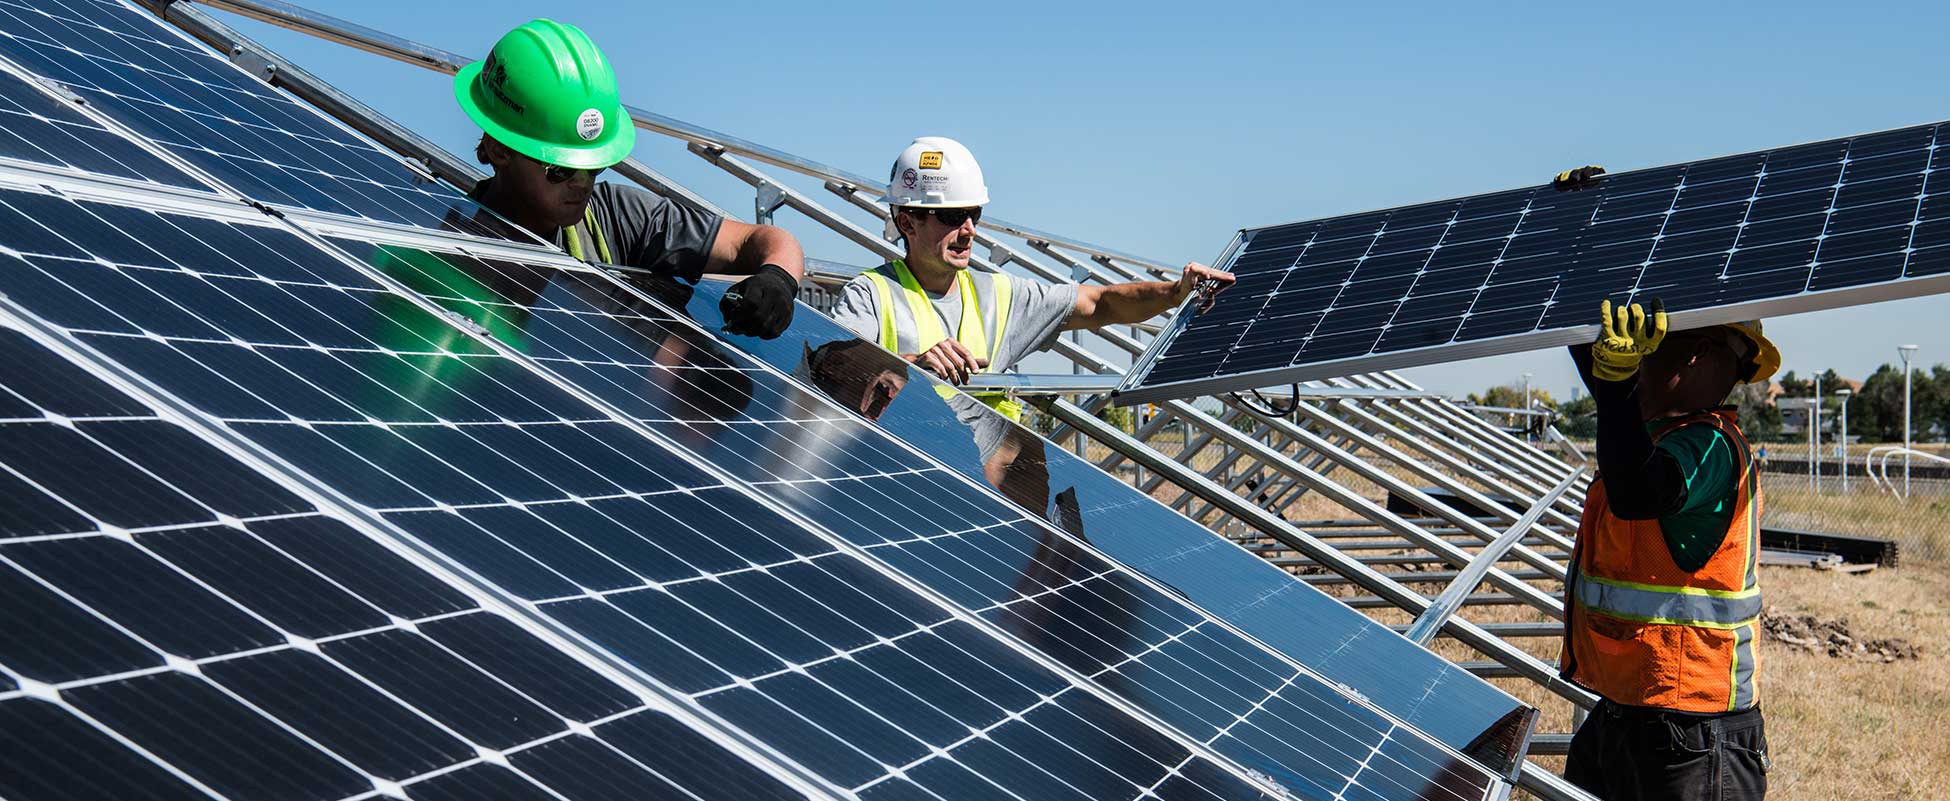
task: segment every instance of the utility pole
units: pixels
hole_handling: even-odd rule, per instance
[[[1910,492],[1910,467],[1911,459],[1908,450],[1912,447],[1911,440],[1911,359],[1919,347],[1914,344],[1899,345],[1898,350],[1903,362],[1904,390],[1903,424],[1904,436],[1904,485],[1903,498],[1908,499]]]
[[[1848,492],[1849,487],[1848,470],[1849,465],[1848,456],[1848,421],[1847,404],[1854,391],[1847,387],[1836,389],[1835,393],[1841,400],[1841,429],[1839,435],[1840,453],[1841,490],[1845,496]]]

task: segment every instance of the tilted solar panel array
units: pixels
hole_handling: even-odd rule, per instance
[[[0,317],[23,371],[6,374],[0,548],[19,625],[0,635],[0,710],[34,725],[31,747],[6,750],[5,796],[60,797],[109,781],[90,766],[112,763],[184,793],[236,798],[449,797],[789,797],[802,791],[869,798],[1250,798],[1475,799],[1498,791],[1491,772],[915,451],[606,276],[538,249],[372,226],[374,222],[485,232],[476,209],[446,187],[414,184],[399,162],[124,6],[81,1],[30,8],[2,3],[0,54],[70,88],[93,111],[77,113],[24,81],[0,123],[22,143],[0,167]],[[162,143],[115,145],[96,113]],[[266,216],[230,199],[236,194],[290,213]],[[281,128],[271,110],[305,120]]]
[[[828,319],[802,317],[780,338],[767,341],[740,339],[740,348],[777,369],[799,375],[846,406],[866,409],[879,426],[966,476],[996,485],[1003,495],[1105,553],[1332,681],[1351,687],[1388,712],[1498,770],[1515,771],[1535,712],[1476,676],[1418,646],[1198,524],[1167,509],[1142,492],[980,405],[926,390],[930,377],[876,348],[860,346],[852,334]],[[680,309],[708,329],[717,327],[722,284],[706,283]],[[892,390],[884,405],[865,396]]]
[[[261,449],[262,456],[361,515],[362,522],[451,565],[488,591],[616,659],[616,668],[699,705],[837,787],[897,798],[921,790],[965,798],[977,774],[998,777],[1022,797],[1061,797],[1063,782],[1091,782],[1079,797],[1138,797],[1150,784],[1188,784],[1189,797],[1251,797],[1259,793],[1168,736],[887,576],[480,340],[492,327],[472,332],[288,231],[204,209],[203,235],[158,236],[158,228],[196,218],[22,190],[5,190],[4,241],[8,295],[33,322],[140,375],[201,419]],[[392,270],[448,263],[425,250],[386,250]],[[550,284],[565,292],[586,289],[594,274]],[[231,250],[241,240],[270,243],[274,249]],[[17,671],[10,653],[0,668]]]
[[[143,11],[116,0],[11,0],[0,3],[0,55],[38,78],[61,87],[163,151],[183,160],[236,194],[273,207],[341,214],[380,223],[462,231],[479,236],[506,237],[508,228],[475,221],[479,207],[454,190],[327,117],[264,84]],[[183,186],[179,171],[129,159],[128,169],[147,179]],[[71,159],[73,149],[50,149],[53,161]]]
[[[797,798],[794,792],[606,677],[336,517],[13,329],[0,328],[0,688],[0,794],[21,801],[82,798],[202,799],[206,798],[327,799],[406,790],[415,799],[544,799],[550,787],[568,796]]]
[[[1677,325],[1694,326],[1950,291],[1950,193],[1943,182],[1950,156],[1943,125],[1922,126],[1607,176],[1593,190],[1560,192],[1544,186],[1241,232],[1222,264],[1241,279],[1209,313],[1184,315],[1154,343],[1120,391],[1125,402],[1247,388],[1585,341],[1594,336],[1599,303],[1662,299]]]

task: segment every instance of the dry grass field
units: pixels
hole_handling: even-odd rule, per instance
[[[1907,501],[1877,493],[1860,481],[1847,497],[1831,486],[1822,494],[1809,492],[1805,478],[1788,475],[1766,476],[1766,519],[1770,525],[1896,539],[1901,546],[1901,566],[1860,574],[1771,567],[1763,569],[1763,586],[1769,605],[1784,612],[1845,620],[1857,638],[1904,638],[1923,647],[1922,658],[1888,663],[1831,657],[1772,640],[1763,640],[1760,682],[1774,764],[1770,797],[1776,801],[1825,801],[1829,799],[1950,799],[1950,494],[1934,488]],[[1522,679],[1495,679],[1499,686],[1540,709],[1539,733],[1571,730],[1570,704]],[[1290,520],[1348,519],[1358,515],[1315,492],[1293,501],[1284,511]],[[1480,623],[1539,621],[1541,614],[1520,605],[1466,608],[1466,616]],[[1349,489],[1377,503],[1386,497],[1381,487],[1342,470],[1331,475]],[[1511,640],[1547,661],[1554,662],[1560,644],[1555,637]],[[1486,657],[1445,638],[1433,647],[1456,661],[1481,661]],[[1384,623],[1404,623],[1409,616],[1393,609],[1372,613]],[[1403,465],[1383,465],[1387,471],[1421,485]],[[1168,503],[1179,491],[1167,483],[1154,493]],[[1204,470],[1217,463],[1202,453],[1193,465]],[[1335,595],[1356,594],[1350,586],[1323,587]],[[1561,769],[1561,758],[1543,757],[1540,763]],[[1557,582],[1540,582],[1550,593],[1562,592]],[[1423,592],[1439,592],[1440,584],[1419,584]]]

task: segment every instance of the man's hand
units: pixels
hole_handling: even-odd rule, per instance
[[[758,272],[734,285],[724,294],[720,302],[720,310],[725,321],[725,330],[733,334],[757,336],[768,340],[779,336],[791,322],[799,283],[788,271],[776,265],[764,264]]]
[[[926,351],[918,354],[902,354],[902,358],[937,375],[950,382],[959,385],[967,383],[969,377],[989,364],[988,360],[976,358],[964,345],[957,340],[950,338],[942,341]]]
[[[1667,315],[1660,300],[1654,297],[1650,302],[1651,314],[1649,320],[1645,309],[1636,303],[1615,310],[1608,299],[1601,304],[1602,331],[1600,337],[1592,346],[1592,375],[1602,381],[1619,382],[1631,379],[1638,371],[1643,358],[1657,350],[1667,333]]]
[[[1235,276],[1229,272],[1216,270],[1201,264],[1195,262],[1186,264],[1182,271],[1176,298],[1181,301],[1196,291],[1200,297],[1198,312],[1203,313],[1211,308],[1217,295],[1236,282]]]

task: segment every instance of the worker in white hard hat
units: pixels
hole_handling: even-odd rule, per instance
[[[990,197],[979,165],[966,147],[947,137],[921,137],[905,148],[892,165],[886,202],[891,205],[892,223],[905,243],[905,256],[869,271],[845,285],[832,317],[859,335],[952,382],[964,384],[973,373],[1006,371],[1030,353],[1049,347],[1059,332],[1141,322],[1168,310],[1202,288],[1207,298],[1235,282],[1231,274],[1194,263],[1186,265],[1179,279],[1106,285],[1045,284],[1004,275],[969,270],[977,223]],[[999,394],[980,399],[1013,419],[1020,419],[1020,405]]]

